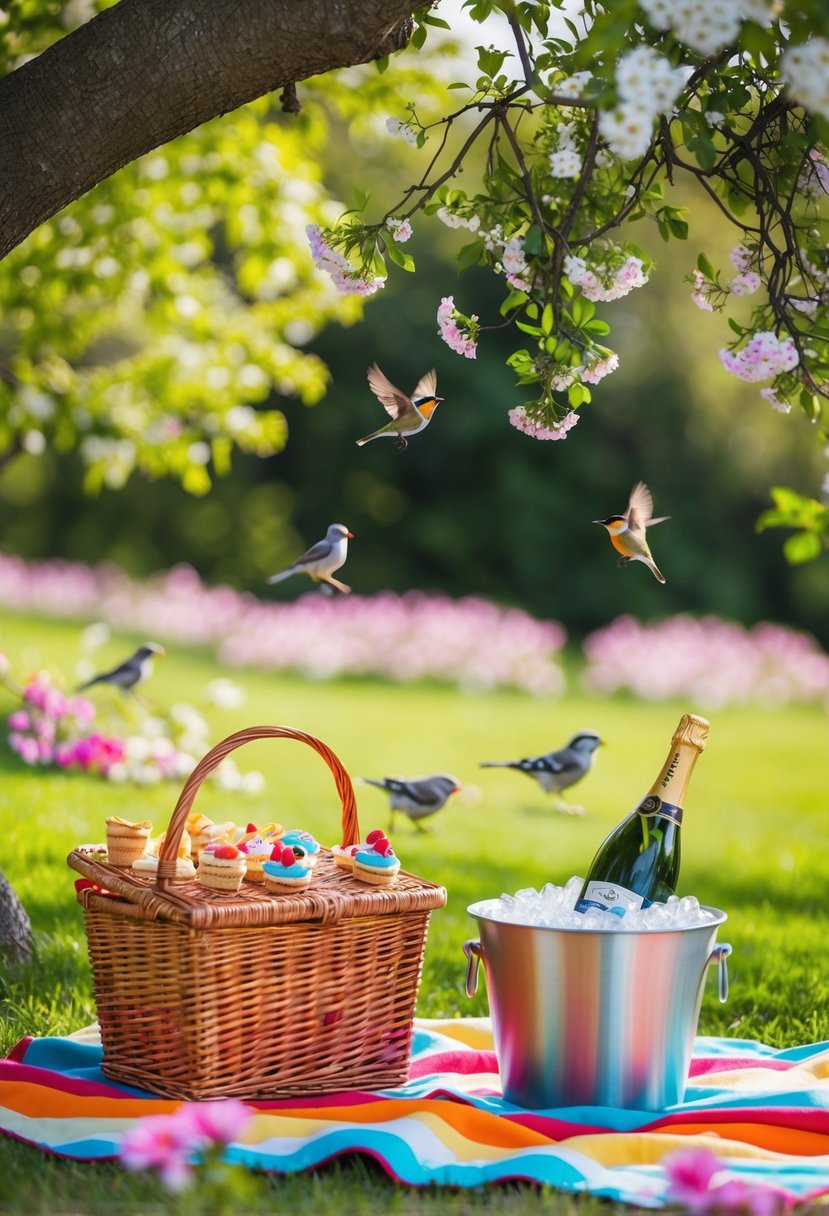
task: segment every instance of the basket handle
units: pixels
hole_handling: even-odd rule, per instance
[[[288,727],[263,725],[245,728],[232,734],[216,745],[200,760],[186,781],[175,806],[159,857],[159,863],[156,886],[163,891],[175,874],[175,863],[184,828],[196,794],[205,779],[232,751],[248,742],[263,739],[289,738],[308,744],[323,758],[332,771],[342,804],[342,824],[343,846],[357,844],[360,838],[355,796],[352,783],[340,760],[329,747],[313,735]]]

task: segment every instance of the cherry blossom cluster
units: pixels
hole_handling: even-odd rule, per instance
[[[725,348],[720,351],[720,358],[727,371],[750,383],[768,379],[793,369],[799,363],[799,356],[793,340],[787,337],[779,337],[772,331],[755,332],[744,347],[736,351]]]
[[[443,297],[437,312],[438,332],[443,341],[455,352],[469,359],[477,358],[478,316],[467,316],[456,309],[453,296]]]
[[[624,258],[620,265],[616,266],[604,264],[589,266],[585,258],[569,255],[564,260],[565,273],[573,285],[580,287],[585,298],[592,301],[611,301],[625,297],[631,290],[641,287],[649,281],[641,259],[632,255]]]
[[[313,224],[308,224],[306,230],[315,266],[329,274],[336,288],[342,293],[369,296],[385,286],[385,277],[373,275],[366,271],[357,270],[342,254],[327,243],[319,227]]]
[[[626,160],[642,157],[650,146],[654,121],[660,115],[669,114],[690,73],[685,67],[673,68],[668,60],[650,47],[639,46],[620,56],[616,70],[616,83],[620,104],[614,109],[601,111],[599,117],[599,129],[612,151]]]
[[[576,135],[576,127],[574,122],[563,122],[554,127],[556,147],[549,155],[549,166],[551,176],[555,178],[569,178],[578,177],[582,166],[582,156],[578,149]],[[567,88],[567,84],[560,86],[564,92]]]
[[[413,233],[411,222],[406,218],[389,217],[386,221],[386,227],[396,242],[400,243],[405,243],[412,237]]]
[[[747,18],[766,26],[780,6],[764,0],[639,0],[640,5],[654,27],[659,30],[672,29],[678,40],[702,55],[709,56],[730,44],[737,38],[743,20]]]
[[[680,1148],[665,1156],[661,1163],[667,1178],[667,1200],[693,1216],[781,1216],[790,1207],[788,1195],[780,1189],[731,1176],[725,1164],[708,1148]]]
[[[829,38],[814,36],[806,43],[792,46],[786,49],[781,58],[781,74],[792,97],[813,112],[829,119]]]
[[[523,433],[539,440],[558,440],[565,439],[568,433],[579,421],[579,415],[574,411],[570,411],[560,420],[548,425],[540,418],[528,413],[524,406],[518,406],[508,412],[508,418],[511,425]]]

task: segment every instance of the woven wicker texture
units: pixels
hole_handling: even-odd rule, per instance
[[[446,902],[445,889],[402,872],[390,889],[365,886],[335,865],[330,850],[323,849],[310,888],[301,893],[273,895],[257,884],[244,883],[238,894],[208,890],[193,880],[176,880],[170,874],[189,811],[201,783],[232,750],[253,739],[296,739],[314,748],[331,768],[342,804],[342,843],[350,845],[360,840],[353,786],[339,759],[316,737],[284,727],[256,726],[227,737],[204,757],[184,785],[168,827],[157,876],[146,877],[96,861],[78,849],[69,855],[68,864],[110,894],[81,890],[104,1054],[102,1068],[110,1078],[173,1098],[196,1099],[215,1097],[265,1098],[392,1086],[406,1078],[429,913]]]

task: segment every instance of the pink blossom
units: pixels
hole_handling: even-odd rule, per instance
[[[771,404],[772,408],[781,413],[790,413],[792,408],[790,403],[779,398],[776,389],[771,385],[760,390],[760,396]]]
[[[694,289],[691,298],[693,303],[699,308],[704,311],[713,312],[714,310],[708,293],[710,288],[705,277],[699,269],[695,269],[692,274]]]
[[[632,290],[646,284],[648,280],[642,260],[634,256],[629,256],[615,270],[603,264],[589,268],[584,258],[568,255],[564,260],[565,272],[573,285],[580,287],[584,296],[591,301],[611,301],[624,297]]]
[[[750,267],[752,259],[752,253],[748,248],[741,244],[732,249],[730,255],[730,259],[735,269],[740,273],[747,271]]]
[[[604,358],[597,360],[581,371],[581,379],[583,383],[597,384],[606,376],[617,370],[619,363],[618,353],[609,352]]]
[[[26,764],[33,765],[37,764],[40,758],[40,754],[37,740],[29,736],[11,735],[9,741],[18,753],[20,757]]]
[[[315,265],[329,274],[336,288],[344,294],[357,294],[365,296],[373,294],[385,285],[385,277],[362,275],[356,268],[352,266],[342,254],[327,244],[318,225],[307,225],[306,231]]]
[[[759,275],[752,271],[747,271],[738,275],[731,281],[730,288],[733,294],[740,296],[745,295],[752,294],[760,288],[762,282]]]
[[[142,1119],[124,1134],[119,1156],[126,1169],[132,1171],[157,1169],[164,1185],[171,1191],[180,1192],[188,1186],[192,1177],[190,1161],[195,1149],[199,1146],[199,1138],[194,1131],[189,1118],[178,1112],[171,1115],[148,1116]]]
[[[30,715],[23,710],[18,710],[10,714],[8,720],[8,725],[11,730],[16,731],[27,731],[31,725]]]
[[[413,229],[409,219],[403,218],[389,217],[386,221],[386,227],[398,243],[405,243],[413,236]]]
[[[779,373],[792,370],[799,363],[799,355],[792,339],[788,337],[779,338],[771,331],[762,331],[754,334],[745,346],[739,350],[721,349],[720,358],[726,370],[746,381],[753,382],[771,378]]]
[[[520,431],[538,440],[558,440],[566,438],[568,431],[579,421],[578,416],[574,411],[570,411],[564,418],[554,423],[552,427],[547,427],[541,421],[531,417],[522,405],[509,411],[508,416],[510,424]]]
[[[477,346],[478,320],[477,316],[467,317],[455,308],[453,296],[442,298],[437,314],[438,331],[443,340],[451,349],[467,358],[476,358]]]
[[[667,1197],[669,1202],[680,1204],[695,1216],[708,1216],[713,1213],[723,1216],[728,1213],[738,1213],[742,1216],[772,1216],[783,1211],[786,1205],[786,1194],[775,1187],[752,1184],[738,1178],[728,1178],[723,1164],[713,1152],[705,1148],[677,1149],[662,1159],[668,1183]]]
[[[249,1106],[234,1098],[221,1100],[187,1104],[182,1110],[188,1119],[195,1135],[213,1143],[228,1144],[235,1140],[249,1122],[254,1112]]]
[[[6,655],[0,652],[0,678],[8,672],[10,666],[9,661]]]

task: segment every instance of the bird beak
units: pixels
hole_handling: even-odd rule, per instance
[[[605,520],[599,519],[601,520],[596,520],[590,521],[594,524],[598,524],[604,526],[608,525],[607,524],[607,520]]]
[[[164,647],[159,644],[152,644],[151,648],[154,654],[160,657],[166,655]]]
[[[348,539],[353,539],[354,535],[351,531],[347,531],[346,535]]]

